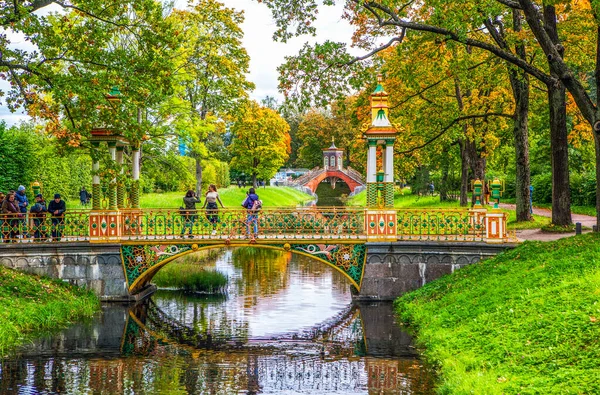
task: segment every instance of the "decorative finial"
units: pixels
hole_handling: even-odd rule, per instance
[[[383,76],[381,73],[377,75],[377,80],[378,84],[381,84],[383,81]]]
[[[334,144],[334,138],[332,135],[332,144]]]

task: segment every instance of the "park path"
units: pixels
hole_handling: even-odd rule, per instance
[[[555,233],[542,232],[541,229],[529,229],[525,230],[516,230],[516,236],[520,241],[525,240],[551,241],[575,235],[575,232]],[[593,226],[596,225],[596,217],[571,213],[573,223],[581,223],[583,227],[589,228],[590,230],[585,230],[582,232],[589,232]],[[546,217],[551,217],[552,213],[550,209],[533,207],[533,214]],[[508,210],[516,210],[516,205],[514,204],[500,203],[498,207]]]

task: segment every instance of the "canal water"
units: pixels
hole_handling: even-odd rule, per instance
[[[346,183],[338,179],[335,189],[331,188],[331,185],[327,182],[321,182],[318,186],[315,192],[317,194],[318,198],[316,205],[322,207],[342,206],[346,203],[343,202],[344,197],[346,197],[351,193],[350,189]]]
[[[145,302],[134,306],[112,304],[104,306],[101,314],[91,320],[75,324],[63,331],[45,336],[21,348],[12,356],[0,362],[0,394],[320,394],[432,394],[432,375],[417,358],[409,336],[395,323],[391,303],[352,304],[350,286],[345,277],[326,265],[310,258],[267,249],[243,248],[223,250],[210,264],[230,278],[227,294],[219,297],[184,293],[174,290],[160,290]]]

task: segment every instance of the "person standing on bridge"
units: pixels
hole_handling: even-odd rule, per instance
[[[22,230],[22,237],[24,238],[29,237],[27,230],[27,215],[29,202],[26,194],[26,190],[25,186],[21,185],[20,184],[15,195],[15,200],[17,201],[20,213],[22,214],[20,219]]]
[[[48,206],[48,211],[51,215],[52,227],[52,237],[53,241],[60,241],[62,236],[62,231],[64,227],[64,214],[66,210],[66,205],[65,201],[61,200],[61,195],[57,193],[54,196],[54,200],[51,201]]]
[[[47,237],[45,220],[47,211],[46,203],[43,198],[42,194],[35,195],[35,202],[30,210],[31,217],[33,218],[34,232],[34,241],[46,241]]]
[[[21,214],[19,208],[18,203],[15,199],[15,194],[11,192],[7,194],[2,204],[1,209],[4,218],[3,225],[3,229],[6,230],[3,234],[3,238],[5,243],[15,242],[17,238],[19,225],[19,219],[18,219]]]
[[[246,222],[247,228],[247,237],[250,237],[250,225],[253,224],[253,238],[256,238],[258,235],[258,211],[256,208],[255,202],[260,202],[259,197],[255,192],[255,188],[250,188],[247,194],[247,196],[242,205],[247,211],[247,218]]]
[[[194,223],[197,217],[196,213],[197,211],[196,204],[201,202],[201,200],[197,198],[195,192],[192,190],[188,190],[184,198],[183,198],[185,209],[184,220],[184,224],[181,233],[181,237],[183,237],[185,233],[186,228],[189,228],[188,235],[189,239],[193,237],[193,231]]]
[[[213,236],[217,233],[216,228],[217,224],[219,221],[218,211],[218,207],[217,202],[224,208],[224,206],[221,200],[217,191],[217,187],[213,184],[210,184],[208,190],[205,196],[205,202],[202,208],[206,208],[206,216],[209,221],[212,225],[213,228],[212,233]]]

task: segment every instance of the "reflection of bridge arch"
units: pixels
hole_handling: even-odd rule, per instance
[[[183,243],[167,243],[163,242],[138,244],[122,244],[121,253],[129,294],[136,294],[147,286],[156,273],[167,264],[185,255],[202,250],[231,247],[256,247],[287,251],[313,258],[330,266],[342,274],[360,291],[366,258],[366,246],[360,241],[338,241],[334,243],[289,243],[285,242],[276,243],[259,240],[253,240],[252,242],[231,244],[219,241],[209,244]]]
[[[204,330],[185,323],[173,317],[163,310],[150,299],[135,306],[129,312],[129,317],[134,325],[127,328],[124,337],[125,341],[123,345],[124,349],[133,349],[126,343],[137,343],[137,339],[146,339],[148,335],[163,342],[172,343],[191,347],[195,350],[200,349],[208,349],[223,350],[241,348],[251,340],[253,347],[255,342],[263,343],[262,348],[269,351],[271,338],[259,338],[249,339],[245,327],[231,328],[231,332],[227,335],[220,333],[211,333],[209,329]],[[333,347],[333,343],[344,343],[359,340],[364,344],[366,342],[361,322],[360,310],[354,305],[349,305],[330,320],[298,333],[283,334],[275,339],[278,343],[286,342],[313,341],[326,345]],[[146,341],[140,344],[152,344]]]

